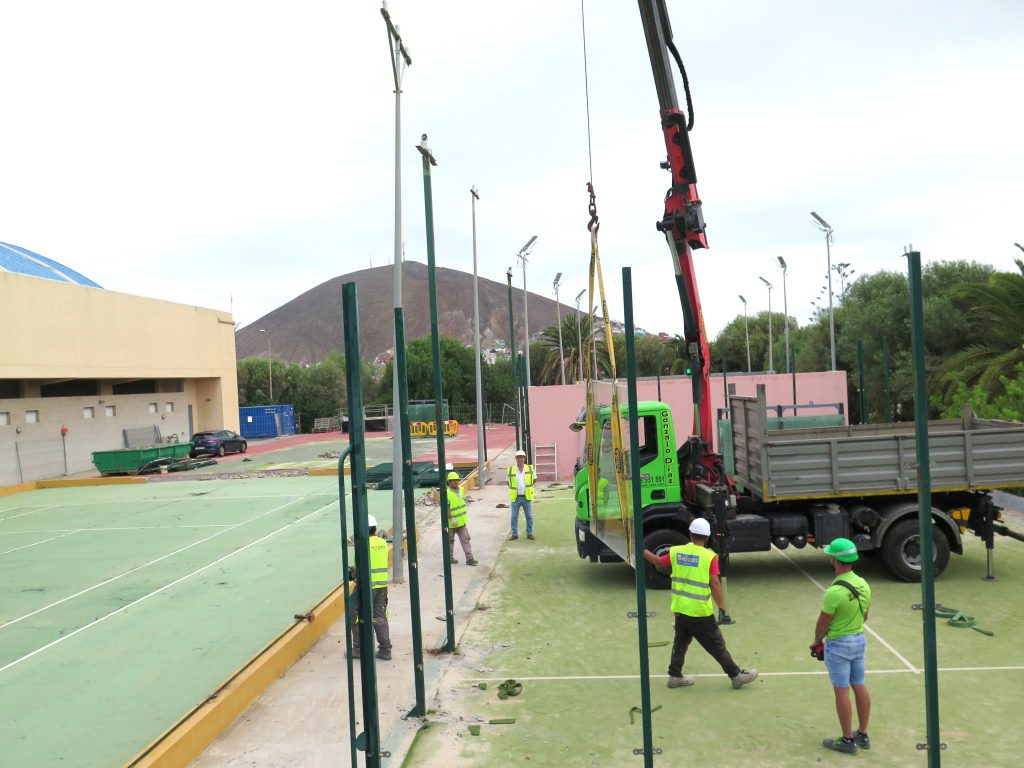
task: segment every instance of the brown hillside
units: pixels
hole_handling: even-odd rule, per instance
[[[272,335],[272,352],[275,359],[304,364],[319,362],[330,352],[343,350],[341,291],[343,283],[353,282],[357,285],[360,331],[360,353],[365,360],[372,360],[392,347],[393,325],[393,265],[363,270],[331,279],[313,288],[241,329],[236,333],[236,351],[238,359],[267,355],[266,337],[258,329],[269,329]],[[440,333],[469,343],[473,343],[473,275],[459,270],[436,268]],[[430,333],[427,265],[406,260],[403,271],[403,294],[407,340],[413,340]],[[484,348],[495,347],[495,339],[508,339],[508,303],[507,284],[479,278],[481,343]],[[553,299],[530,292],[529,315],[531,336],[556,323],[556,304]],[[513,287],[517,350],[523,342],[523,291]],[[561,304],[562,315],[576,310]]]

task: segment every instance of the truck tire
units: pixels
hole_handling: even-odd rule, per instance
[[[669,528],[659,528],[646,535],[644,539],[644,547],[659,556],[667,554],[671,547],[685,544],[689,541],[688,537],[683,533],[677,530]],[[668,589],[670,585],[670,569],[660,570],[644,560],[646,585],[650,589]]]
[[[907,519],[895,524],[885,535],[882,547],[882,556],[884,565],[895,577],[908,582],[919,582],[921,578],[921,552],[919,527],[917,519]],[[945,569],[950,559],[950,547],[948,539],[941,529],[933,525],[934,574],[937,578]]]

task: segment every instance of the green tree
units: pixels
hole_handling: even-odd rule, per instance
[[[442,395],[452,407],[475,404],[475,369],[474,350],[456,339],[443,336],[439,338]],[[428,335],[406,343],[406,363],[409,385],[409,400],[434,400],[432,341]],[[392,388],[393,374],[393,361],[389,361],[385,366],[378,385],[379,396],[386,399]]]

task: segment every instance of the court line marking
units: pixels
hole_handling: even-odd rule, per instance
[[[920,674],[921,670],[917,668],[910,662],[879,634],[867,624],[864,624],[864,629],[870,634],[895,656],[911,671],[916,674]],[[826,588],[783,551],[773,547],[777,553],[790,563],[823,592],[825,592]]]
[[[69,529],[33,529],[18,531],[0,531],[0,536],[9,535],[15,535],[25,533],[40,533],[44,534],[77,531],[114,531],[137,530],[156,530],[179,529],[210,528],[224,528],[229,527],[234,524],[226,523],[221,524],[199,524],[156,526],[97,527]]]
[[[275,512],[301,500],[306,497],[299,497],[285,504],[224,529],[204,538],[175,550],[167,554],[100,582],[94,585],[14,619],[0,625],[0,630],[101,587],[130,574],[152,565],[212,539],[238,527]]]
[[[1,673],[42,652],[104,621],[125,611],[129,608],[165,591],[187,579],[208,569],[239,553],[244,551],[299,523],[337,503],[334,501],[269,533],[258,539],[247,544],[188,574],[121,607],[82,626],[19,658],[12,661],[0,668]]]
[[[84,501],[65,504],[52,505],[47,508],[61,508],[98,505],[107,506],[117,504],[152,503],[167,502],[176,503],[182,501],[224,501],[258,499],[289,498],[294,494],[277,494],[230,496],[213,496],[209,492],[198,496],[146,498],[103,501]],[[332,493],[315,493],[307,494],[305,498],[317,496],[337,496],[337,492]],[[0,508],[0,513],[11,511],[24,508],[24,505],[4,510]]]
[[[60,536],[55,536],[39,541],[12,549],[6,551],[0,552],[0,556],[8,554],[39,545],[51,541],[56,540],[80,531],[82,529],[73,529],[61,534]]]
[[[19,514],[4,518],[0,518],[0,523],[1,523],[28,515],[47,510],[56,508],[59,505],[53,505],[49,506],[46,506],[35,508]],[[21,508],[20,506],[13,509]]]
[[[563,681],[640,680],[640,674],[618,675],[547,676],[522,677],[510,674],[497,677],[466,678],[466,682],[485,682],[505,680],[513,677],[517,680],[526,682]],[[1024,671],[1024,664],[1004,666],[955,667],[939,667],[937,672],[983,672]],[[826,668],[813,671],[796,671],[760,672],[758,677],[779,677],[824,676],[828,674]],[[903,668],[894,669],[873,669],[865,671],[867,675],[894,674],[916,674],[918,670]],[[713,673],[697,673],[689,676],[699,678],[720,678],[724,673],[717,672]],[[667,675],[654,674],[649,677],[656,679],[666,678]]]

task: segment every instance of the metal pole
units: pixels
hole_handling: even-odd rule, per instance
[[[662,347],[663,346],[660,342],[657,349],[656,360],[657,393],[658,401],[662,402],[661,387],[661,369]]]
[[[918,515],[921,545],[923,637],[925,666],[924,670],[925,682],[928,767],[933,768],[940,766],[939,696],[937,670],[934,575],[934,552],[931,497],[930,461],[928,439],[928,403],[924,339],[924,326],[920,252],[911,250],[907,253],[909,264],[910,301],[914,390],[915,431],[917,454]]]
[[[529,384],[524,377],[523,398],[523,439],[524,449],[527,452],[528,462],[533,463],[532,442],[532,431],[530,419],[529,400]],[[524,358],[524,370],[528,372],[529,365]]]
[[[365,751],[367,768],[377,768],[381,765],[379,716],[375,659],[374,654],[373,609],[369,557],[369,535],[365,456],[365,440],[360,366],[358,318],[355,283],[347,283],[342,286],[349,429],[351,458],[354,541],[359,599],[359,628],[360,644],[363,651],[360,659],[364,733],[359,738]]]
[[[513,387],[516,399],[515,406],[515,424],[516,446],[517,450],[522,448],[520,437],[520,414],[519,389],[519,381],[517,373],[517,361],[514,336],[515,336],[512,293],[512,270],[511,265],[506,272],[508,291],[509,325],[509,345],[512,374]]]
[[[556,277],[554,283],[554,288],[556,303],[556,313],[559,341],[559,354],[560,366],[561,384],[565,386],[565,370],[563,346],[561,321],[560,314],[559,293],[561,273],[559,272]]]
[[[778,260],[783,272],[784,304],[785,339],[786,371],[791,374],[792,384],[792,393],[794,408],[794,415],[797,415],[796,406],[797,399],[796,386],[796,381],[795,360],[791,359],[790,338],[790,319],[788,312],[787,280],[788,268],[786,263],[782,256],[778,256]]]
[[[864,349],[862,340],[858,338],[857,343],[858,364],[859,372],[859,394],[860,424],[867,424],[866,407]]]
[[[768,365],[769,373],[774,373],[773,356],[773,344],[772,317],[771,298],[772,284],[762,277],[758,277],[768,288],[768,345],[769,361]]]
[[[405,67],[411,65],[411,58],[390,16],[385,4],[380,10],[388,28],[388,40],[394,81],[395,105],[395,192],[393,282],[393,308],[398,309],[403,308],[402,277],[403,265],[402,242],[401,131],[401,86]],[[393,532],[395,540],[400,542],[402,534],[403,474],[399,469],[403,465],[402,443],[399,437],[400,429],[395,429],[395,421],[398,416],[400,401],[398,378],[393,363],[392,412],[392,466],[393,484],[392,488]],[[396,583],[404,582],[403,555],[401,547],[396,547],[393,553],[393,569],[392,580]],[[398,355],[398,331],[396,327],[393,334],[395,354]]]
[[[745,328],[746,350],[748,369],[748,374],[752,370],[750,349],[749,330],[748,322],[747,301],[742,295],[738,295],[744,307],[744,324]]]
[[[433,363],[433,388],[434,392],[439,502],[440,506],[445,600],[446,640],[440,651],[455,652],[454,613],[451,575],[447,487],[445,479],[446,464],[443,422],[440,354],[437,301],[431,179],[430,167],[438,163],[427,146],[427,135],[423,133],[421,143],[417,148],[422,156],[424,184],[426,230],[428,263],[428,288],[430,304],[431,340]]]
[[[524,345],[526,365],[526,386],[529,387],[531,379],[530,368],[530,342],[528,318],[528,297],[526,279],[526,270],[527,260],[525,255],[521,255],[522,261],[523,283],[524,323]]]
[[[830,344],[831,354],[831,370],[835,371],[837,366],[832,288],[832,270],[830,249],[833,233],[832,227],[813,210],[810,214],[819,228],[825,235],[827,254],[827,284],[829,307]]]
[[[885,421],[890,422],[894,421],[894,414],[892,413],[891,392],[891,379],[889,365],[889,353],[888,336],[882,336],[882,353],[883,373],[885,408]]]
[[[577,325],[577,352],[579,368],[579,376],[578,381],[582,382],[584,378],[583,367],[583,361],[585,352],[583,343],[582,334],[580,310],[579,302],[586,289],[585,289],[577,295],[575,300]]]
[[[342,580],[345,590],[345,609],[344,613],[348,708],[349,712],[349,731],[351,766],[357,766],[357,742],[354,678],[352,652],[353,648],[352,641],[353,630],[349,602],[351,595],[350,581],[348,576],[349,570],[347,521],[344,462],[351,452],[351,445],[342,450],[338,460],[339,510],[342,557]]]
[[[627,378],[630,436],[630,479],[632,510],[631,522],[633,531],[635,587],[637,600],[638,650],[640,670],[641,708],[644,768],[652,768],[654,755],[651,714],[650,672],[649,668],[646,590],[645,582],[646,572],[644,557],[642,497],[639,479],[641,475],[640,459],[636,357],[635,348],[631,277],[631,269],[622,268],[624,308],[626,332]]]
[[[416,536],[415,504],[411,465],[411,433],[408,409],[408,379],[405,350],[404,312],[402,308],[394,308],[397,347],[396,366],[393,371],[399,383],[399,409],[396,415],[399,419],[403,456],[402,469],[404,506],[406,529],[409,533],[406,543],[408,550],[409,582],[416,705],[407,715],[412,716],[422,716],[426,715],[422,630]],[[402,540],[394,538],[400,548]]]
[[[477,249],[475,203],[479,199],[479,195],[475,187],[471,187],[472,229],[473,240],[474,332],[476,395],[477,446],[478,450],[477,473],[478,485],[482,488],[486,481],[485,470],[486,447],[485,442],[485,424],[483,412],[482,387],[482,369],[480,331],[478,278],[477,263]]]

